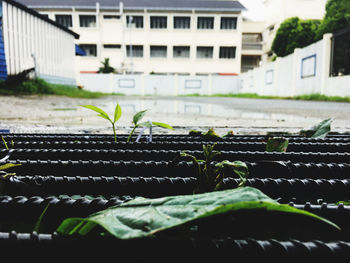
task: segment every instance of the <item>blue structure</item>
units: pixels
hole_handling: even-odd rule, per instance
[[[6,80],[7,78],[7,69],[5,53],[3,37],[2,17],[2,1],[0,1],[0,79],[2,80]]]

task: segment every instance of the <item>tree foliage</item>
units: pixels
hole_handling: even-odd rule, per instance
[[[105,58],[104,61],[101,62],[102,66],[101,68],[100,66],[98,73],[111,73],[115,72],[115,69],[111,66],[109,62],[109,58]]]
[[[326,13],[324,18],[317,32],[316,40],[322,39],[323,34],[328,33],[332,33],[336,31],[344,28],[348,26],[350,26],[350,1],[348,0],[328,0],[326,4]]]
[[[275,38],[272,45],[272,50],[277,56],[282,57],[286,56],[294,52],[294,48],[302,48],[311,44],[315,41],[316,37],[316,33],[321,22],[318,20],[303,20],[297,17],[293,17],[287,19],[282,23],[277,31]]]

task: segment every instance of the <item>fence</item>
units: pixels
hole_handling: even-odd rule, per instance
[[[75,69],[75,51],[74,38],[80,37],[73,32],[40,15],[36,12],[16,2],[9,0],[3,0],[0,4],[2,6],[1,10],[2,22],[3,45],[4,49],[3,56],[5,55],[6,65],[2,65],[2,78],[6,77],[6,74],[11,75],[17,74],[27,69],[35,67],[36,74],[40,77],[52,82],[68,84],[75,84],[76,80]]]
[[[332,38],[332,34],[325,34],[322,40],[302,49],[295,49],[294,53],[288,56],[281,58],[277,58],[275,62],[268,63],[261,66],[241,75],[242,81],[242,86],[240,91],[246,93],[256,93],[260,95],[265,95],[285,97],[292,97],[300,95],[316,94],[321,94],[331,96],[350,96],[350,87],[348,84],[350,80],[350,76],[343,76],[337,72],[346,72],[345,65],[349,68],[349,58],[344,55],[349,49],[349,41],[346,42],[350,35],[340,41],[337,37]],[[331,56],[332,45],[334,50],[333,61],[333,70],[330,75]],[[346,51],[340,48],[346,48]]]
[[[168,95],[172,96],[194,94],[207,95],[211,95],[219,93],[225,94],[230,93],[240,93],[240,78],[237,76],[231,76],[209,75],[204,76],[176,75],[135,75],[99,74],[80,74],[80,83],[86,90],[103,92],[108,93],[122,93],[126,95]]]
[[[331,67],[331,76],[337,76],[350,75],[350,62],[349,64],[350,58],[350,27],[347,28],[338,32],[333,35],[332,42],[332,46]]]

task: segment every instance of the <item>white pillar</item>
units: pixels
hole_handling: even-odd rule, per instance
[[[328,92],[326,91],[328,78],[330,77],[330,70],[331,54],[332,34],[328,33],[323,35],[322,50],[322,54],[321,73],[321,88],[320,92],[321,94],[325,94]]]

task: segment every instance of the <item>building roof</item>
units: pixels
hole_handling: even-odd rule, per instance
[[[70,34],[74,36],[74,38],[79,39],[79,34],[76,33],[61,25],[54,21],[43,16],[36,11],[32,9],[27,7],[24,3],[20,3],[19,1],[7,0],[3,0],[6,2],[12,5],[17,7],[17,8],[21,9],[26,12],[31,14],[47,22],[48,23],[53,25]]]
[[[107,9],[119,9],[119,3],[122,2],[125,10],[179,10],[218,11],[222,11],[239,12],[247,9],[238,1],[216,0],[58,0],[17,0],[26,6],[33,8],[78,8],[95,9],[96,5],[96,1],[100,3],[100,8]]]

